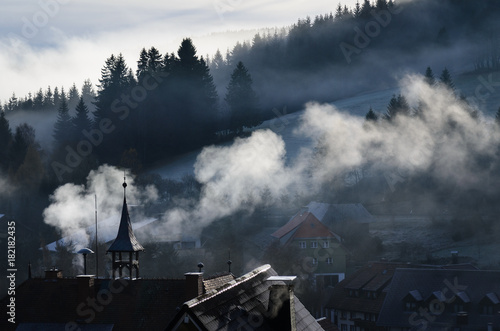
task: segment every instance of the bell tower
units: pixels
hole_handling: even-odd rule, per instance
[[[139,252],[144,250],[143,246],[138,242],[133,232],[127,205],[126,200],[126,179],[125,176],[123,185],[124,191],[124,198],[122,212],[117,236],[116,238],[107,251],[112,253],[112,279],[115,279],[117,270],[119,278],[123,278],[123,269],[126,268],[129,272],[130,280],[134,279],[133,276],[133,270],[135,270],[135,278],[139,280]]]

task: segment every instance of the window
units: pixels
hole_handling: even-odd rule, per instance
[[[463,303],[461,302],[457,302],[459,303],[455,303],[454,308],[454,312],[456,313],[465,311],[465,307]]]
[[[317,248],[318,246],[316,241],[312,241],[314,242],[311,242],[311,248]]]
[[[345,324],[341,324],[341,331],[347,331],[347,325]]]
[[[333,258],[330,257],[326,259],[326,263],[329,264],[333,264]]]
[[[317,265],[318,263],[318,262],[317,258],[312,258],[312,263],[313,265]]]
[[[350,331],[356,331],[356,327],[354,325],[350,325],[349,330]]]
[[[494,309],[493,305],[483,305],[482,310],[482,314],[487,315],[493,315]]]
[[[409,301],[405,303],[405,311],[416,311],[417,306],[415,302],[409,302]]]
[[[305,249],[307,246],[306,247],[306,242],[302,241],[299,242],[299,246],[301,249]]]
[[[330,242],[327,241],[323,242],[323,248],[329,248],[329,243]]]

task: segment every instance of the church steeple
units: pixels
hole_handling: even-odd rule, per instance
[[[107,251],[108,252],[112,252],[112,269],[113,267],[112,277],[114,280],[117,269],[119,273],[119,277],[122,277],[122,269],[125,268],[129,269],[130,279],[133,279],[132,273],[134,268],[136,272],[136,278],[139,279],[139,251],[144,251],[143,247],[137,240],[133,232],[127,205],[126,200],[126,188],[127,186],[126,179],[125,176],[123,185],[124,191],[124,198],[121,217],[117,237]],[[122,259],[122,253],[128,253],[128,259]],[[133,258],[135,254],[135,260]]]

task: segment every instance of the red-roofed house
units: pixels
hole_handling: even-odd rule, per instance
[[[275,231],[271,236],[280,241],[280,244],[286,246],[295,245],[300,248],[302,255],[310,259],[316,281],[323,282],[325,286],[334,285],[345,278],[347,249],[341,244],[341,238],[322,223],[310,212],[306,212],[301,214],[298,214],[282,227]]]

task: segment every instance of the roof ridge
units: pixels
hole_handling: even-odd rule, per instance
[[[265,264],[233,280],[232,280],[218,288],[214,289],[188,301],[183,304],[191,308],[207,300],[213,296],[224,292],[238,285],[247,281],[268,270],[272,267],[268,264]]]

